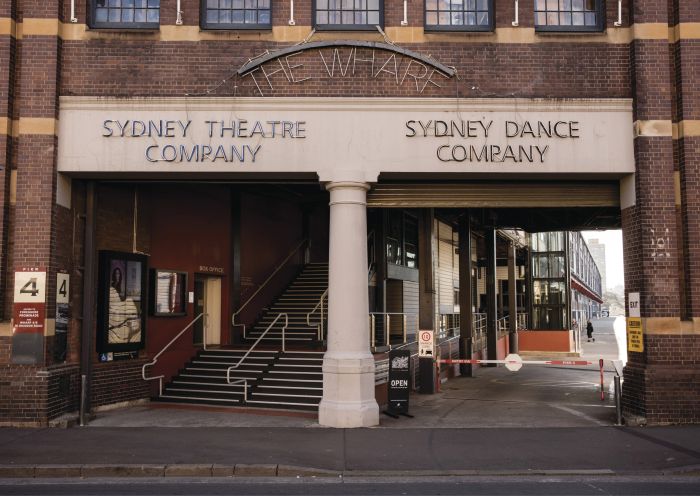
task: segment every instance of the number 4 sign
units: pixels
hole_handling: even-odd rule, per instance
[[[56,304],[69,304],[69,275],[65,273],[57,273],[56,300]]]
[[[15,272],[14,303],[45,303],[46,299],[46,272],[37,268],[22,268],[22,270]]]

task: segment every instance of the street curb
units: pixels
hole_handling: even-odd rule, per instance
[[[57,478],[78,477],[82,478],[103,477],[318,477],[335,478],[339,477],[454,476],[521,476],[528,475],[553,476],[576,475],[580,476],[613,475],[618,474],[610,469],[578,470],[351,470],[339,471],[299,466],[267,464],[238,464],[234,465],[208,464],[174,464],[168,465],[136,464],[109,465],[105,464],[69,465],[35,465],[31,466],[11,465],[0,465],[0,478]]]
[[[611,469],[546,469],[498,470],[458,469],[432,470],[427,469],[401,470],[333,470],[291,465],[259,464],[171,464],[167,465],[149,464],[75,464],[51,465],[0,465],[0,478],[89,478],[106,477],[110,478],[159,477],[213,477],[246,478],[250,477],[345,478],[358,477],[362,478],[381,477],[463,477],[467,476],[490,477],[523,476],[623,476],[631,473],[624,471],[615,471]],[[671,468],[643,473],[672,476],[700,476],[700,466],[690,466],[682,468]]]
[[[235,464],[234,476],[244,476],[248,477],[252,476],[254,477],[261,476],[266,477],[277,476],[277,465],[273,464]]]
[[[343,477],[363,477],[402,476],[406,477],[421,476],[609,476],[618,475],[615,471],[608,469],[574,470],[534,470],[530,469],[524,470],[455,470],[397,470],[393,471],[375,470],[348,470],[343,472]]]

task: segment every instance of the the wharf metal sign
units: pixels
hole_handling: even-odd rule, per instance
[[[277,87],[285,85],[299,85],[309,81],[324,79],[347,79],[362,75],[371,79],[381,80],[412,91],[414,86],[416,94],[422,94],[429,87],[441,88],[441,84],[455,75],[455,70],[431,58],[410,50],[386,43],[350,40],[344,41],[326,41],[305,43],[263,54],[249,61],[238,70],[238,74],[243,80],[250,79],[260,97],[274,92]],[[301,56],[313,54],[314,61]]]
[[[381,173],[422,174],[507,174],[516,173],[545,175],[592,174],[615,177],[634,172],[633,126],[630,100],[465,99],[421,98],[290,98],[259,97],[231,98],[116,98],[62,97],[59,122],[58,168],[61,173],[80,175],[147,175],[256,173],[314,175],[324,182],[334,179],[339,171],[360,173],[366,181],[376,181]]]

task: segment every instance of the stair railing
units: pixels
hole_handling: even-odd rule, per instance
[[[482,339],[486,333],[487,317],[485,313],[473,313],[473,338],[476,340]]]
[[[232,327],[243,327],[243,337],[246,338],[246,325],[243,323],[236,323],[236,318],[240,313],[258,294],[271,280],[299,250],[303,246],[308,242],[308,238],[305,238],[297,245],[273,271],[261,285],[257,289],[232,315]]]
[[[418,318],[416,314],[409,313],[389,312],[371,312],[369,315],[370,337],[370,347],[375,348],[379,346],[376,342],[376,316],[383,316],[384,332],[384,341],[385,343],[380,346],[391,347],[390,336],[392,316],[397,316],[397,319],[400,319],[402,324],[402,344],[407,344],[408,333],[407,320],[409,316]],[[417,335],[418,331],[416,328],[415,332]]]
[[[144,381],[148,381],[158,379],[159,381],[159,396],[162,396],[164,375],[162,375],[151,377],[146,377],[146,368],[150,366],[154,366],[160,356],[192,326],[193,326],[196,321],[205,316],[205,313],[200,313],[166,345],[153,357],[152,361],[143,365],[142,370],[142,377]],[[206,336],[203,337],[204,349],[206,351]]]
[[[232,385],[244,384],[244,402],[247,402],[248,380],[246,379],[240,379],[232,382],[230,377],[231,371],[238,368],[254,349],[258,344],[272,328],[283,315],[285,319],[285,324],[282,328],[282,352],[286,351],[285,344],[285,335],[288,324],[288,313],[279,313],[276,317],[248,350],[236,364],[227,368],[226,375],[227,384]]]
[[[319,341],[323,340],[325,332],[324,327],[324,301],[327,300],[328,294],[328,287],[323,293],[320,298],[318,302],[312,310],[307,314],[306,318],[306,322],[308,326],[312,326],[312,323],[310,321],[311,316],[317,312],[320,308],[320,321],[317,325],[317,337]]]

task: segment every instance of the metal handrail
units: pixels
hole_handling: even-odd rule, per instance
[[[284,266],[288,261],[302,246],[308,242],[308,238],[305,238],[294,248],[257,289],[232,315],[232,327],[243,326],[243,337],[246,338],[246,325],[243,323],[236,323],[236,317],[252,300]]]
[[[203,316],[205,316],[205,313],[200,313],[184,328],[164,347],[154,356],[152,361],[143,365],[142,370],[142,377],[144,381],[159,379],[159,396],[162,396],[163,384],[164,375],[150,377],[146,377],[146,368],[155,365],[159,357],[198,320]],[[206,336],[203,337],[204,350],[206,350]]]
[[[324,307],[323,303],[326,298],[327,300],[328,292],[328,287],[323,293],[315,307],[307,314],[306,318],[306,322],[308,326],[312,326],[310,321],[310,317],[318,310],[320,305],[320,310],[321,318],[319,323],[317,323],[317,337],[319,341],[323,339],[324,333]]]
[[[231,383],[230,375],[231,371],[238,368],[241,364],[270,330],[283,315],[285,318],[285,324],[282,328],[282,352],[286,351],[285,344],[285,337],[286,329],[288,326],[288,313],[279,313],[262,334],[258,338],[255,342],[234,366],[227,368],[226,376],[227,384],[232,385],[237,385],[244,382],[244,402],[247,402],[248,379],[240,379]]]
[[[381,315],[385,316],[384,322],[385,332],[385,346],[390,347],[390,330],[391,316],[394,315],[402,316],[402,323],[403,339],[402,343],[407,343],[407,319],[408,315],[417,317],[417,314],[413,313],[385,312],[369,312],[370,326],[370,333],[371,347],[376,347],[375,343],[376,341],[376,315]]]
[[[487,316],[483,313],[473,313],[473,327],[474,335],[477,339],[485,334]]]
[[[518,313],[516,319],[517,323],[516,324],[516,328],[519,330],[526,330],[527,328],[527,324],[528,314],[526,313]]]

